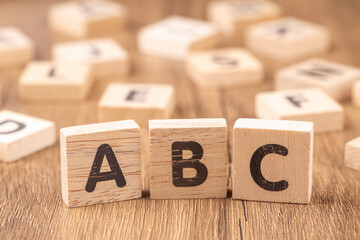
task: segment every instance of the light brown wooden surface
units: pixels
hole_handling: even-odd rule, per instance
[[[345,131],[331,134],[315,135],[313,193],[310,205],[294,205],[225,199],[191,200],[150,200],[148,191],[143,199],[72,209],[67,209],[61,198],[60,161],[59,142],[54,146],[11,164],[0,163],[0,234],[2,239],[106,239],[110,238],[125,239],[297,239],[359,239],[360,189],[360,172],[349,169],[343,165],[344,143],[360,135],[360,110],[351,106],[349,102],[344,102],[346,119]],[[254,96],[258,92],[272,89],[274,64],[267,63],[267,78],[264,84],[258,87],[202,92],[197,89],[186,76],[181,63],[140,56],[136,53],[133,35],[123,37],[125,47],[132,52],[133,71],[130,77],[123,79],[129,82],[142,82],[173,83],[176,88],[178,104],[174,117],[190,118],[197,117],[224,117],[228,120],[229,152],[232,148],[231,130],[235,120],[240,117],[254,117]],[[325,56],[329,59],[360,67],[360,32],[358,28],[360,21],[360,2],[356,0],[341,1],[320,0],[316,1],[308,0],[299,1],[277,0],[287,14],[328,26],[333,34],[333,47]],[[96,122],[96,105],[107,84],[103,82],[97,82],[93,89],[87,102],[80,104],[24,103],[19,100],[16,91],[16,84],[20,71],[16,70],[9,70],[0,72],[0,80],[3,90],[3,103],[2,107],[55,121],[58,129],[62,127]],[[50,58],[50,45],[53,39],[47,29],[46,12],[51,0],[0,0],[0,25],[14,25],[19,27],[35,41],[37,46],[36,59],[46,59]],[[173,13],[205,19],[205,0],[128,0],[124,2],[130,7],[131,27],[135,29]]]

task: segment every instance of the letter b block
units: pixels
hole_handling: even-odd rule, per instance
[[[142,189],[141,176],[140,135],[140,130],[138,125],[132,120],[113,122],[72,127],[61,129],[61,165],[62,187],[62,197],[68,207],[76,207],[131,199],[140,198]]]
[[[313,123],[309,122],[273,120],[245,119],[238,119],[234,127],[234,148],[232,180],[233,192],[232,194],[234,199],[240,199],[275,202],[300,203],[304,204],[309,203],[311,195],[312,177],[313,139]]]
[[[227,128],[225,119],[185,119],[177,120],[174,119],[170,120],[149,120],[150,140],[150,197],[153,199],[171,199],[194,198],[226,198],[227,190],[228,163],[227,150]]]

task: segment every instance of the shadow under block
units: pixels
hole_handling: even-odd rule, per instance
[[[207,13],[208,19],[216,25],[220,31],[225,37],[227,42],[232,43],[242,43],[243,41],[245,29],[249,26],[256,23],[260,22],[274,19],[279,17],[282,13],[281,8],[277,5],[269,1],[261,0],[254,1],[252,0],[233,0],[229,1],[216,1],[210,2],[207,8]]]
[[[188,55],[186,63],[187,72],[190,77],[198,86],[206,88],[226,88],[238,86],[246,86],[259,84],[263,81],[264,75],[264,69],[262,63],[255,58],[251,53],[244,49],[240,48],[227,48],[223,49],[193,52]]]
[[[256,115],[258,118],[278,120],[284,120],[307,121],[314,123],[314,129],[316,133],[321,133],[342,130],[344,127],[345,116],[343,107],[341,105],[320,89],[312,88],[307,89],[302,89],[288,90],[260,93],[256,95]]]
[[[13,66],[22,65],[33,59],[34,55],[34,44],[32,40],[26,36],[19,30],[13,27],[1,27],[0,30],[0,68],[4,68],[6,67]]]
[[[291,17],[286,17],[277,20],[256,24],[247,29],[245,40],[245,45],[254,53],[259,56],[281,63],[289,63],[315,56],[325,53],[330,48],[330,35],[328,31],[325,27],[302,20]]]
[[[352,140],[346,143],[345,148],[345,158],[344,162],[347,167],[360,171],[360,137],[357,138]]]
[[[20,98],[28,100],[46,100],[69,101],[77,101],[86,99],[93,82],[93,75],[90,67],[85,65],[76,64],[56,63],[48,61],[34,61],[29,63],[23,72],[19,80],[18,87]]]
[[[275,89],[278,90],[300,88],[315,87],[320,88],[338,101],[341,101],[349,99],[351,95],[351,89],[353,84],[356,80],[360,80],[360,69],[353,67],[328,61],[320,59],[311,59],[306,61],[293,65],[278,71],[275,78]]]
[[[50,121],[44,120],[26,115],[6,110],[0,111],[0,160],[7,162],[11,162],[19,159],[43,149],[54,144],[56,140],[55,127],[54,123]]]
[[[100,78],[105,76],[114,75],[125,76],[129,71],[129,56],[127,51],[113,39],[109,38],[101,38],[99,39],[76,41],[61,43],[54,45],[52,52],[53,59],[55,61],[73,64],[83,64],[91,66],[94,73],[94,78]]]
[[[61,168],[62,196],[64,201],[68,207],[77,207],[140,198],[142,189],[141,172],[140,127],[132,120],[86,125],[64,128],[60,130],[61,150]]]
[[[280,120],[244,119],[238,119],[235,124],[234,129],[234,147],[232,179],[232,195],[234,199],[291,203],[298,203],[305,204],[310,202],[312,186],[313,152],[313,123],[307,122],[286,121]]]
[[[108,86],[103,95],[98,105],[98,118],[99,122],[114,121],[121,120],[132,119],[141,125],[147,125],[150,119],[155,119],[170,118],[175,108],[175,102],[174,89],[172,85],[160,84],[139,84],[117,83],[113,83]]]
[[[189,18],[177,16],[171,16],[143,28],[139,31],[137,39],[139,51],[144,54],[177,60],[184,60],[189,51],[212,48],[216,47],[218,43],[219,37],[217,30],[212,24],[207,22]]]
[[[56,3],[51,6],[48,12],[48,17],[50,29],[54,31],[70,37],[77,38],[112,36],[120,33],[126,29],[128,16],[127,9],[121,4],[109,1],[97,0],[88,0],[84,1],[68,1]]]
[[[174,119],[170,120],[149,120],[150,149],[150,197],[153,199],[173,199],[196,198],[226,198],[227,192],[228,163],[227,146],[227,127],[225,119]]]

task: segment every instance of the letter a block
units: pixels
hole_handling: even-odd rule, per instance
[[[49,121],[14,112],[5,110],[0,112],[0,160],[8,162],[14,161],[54,144],[56,139],[55,128],[54,123]]]
[[[140,130],[138,125],[132,120],[78,126],[61,129],[61,166],[62,188],[62,196],[64,201],[68,207],[76,207],[140,198],[142,189],[141,174],[140,139]]]
[[[172,199],[195,198],[226,198],[227,192],[228,161],[227,150],[227,128],[225,119],[194,119],[180,120],[175,119],[171,120],[149,120],[150,142],[150,197],[153,199]]]
[[[235,122],[234,131],[234,149],[232,179],[233,193],[233,199],[239,199],[275,202],[298,203],[306,204],[310,201],[312,185],[313,140],[313,123],[309,122],[284,121],[280,120],[239,119]]]

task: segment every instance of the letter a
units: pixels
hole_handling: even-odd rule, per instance
[[[98,149],[95,157],[89,177],[85,189],[88,192],[92,192],[95,190],[97,182],[111,180],[115,180],[118,187],[123,187],[126,185],[126,181],[122,172],[119,165],[115,155],[111,147],[107,144],[102,144]],[[111,171],[107,172],[100,172],[104,157],[105,155],[110,167]]]

